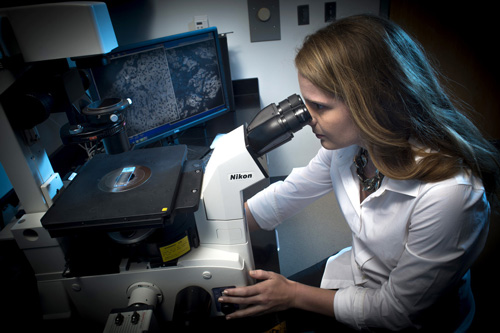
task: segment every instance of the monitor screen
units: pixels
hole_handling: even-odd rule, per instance
[[[229,110],[227,87],[224,77],[224,69],[216,27],[209,28],[120,47],[106,55],[109,64],[89,69],[94,88],[92,94],[94,99],[117,98],[132,100],[132,104],[124,111],[127,133],[131,145],[135,148],[143,146],[213,118]]]

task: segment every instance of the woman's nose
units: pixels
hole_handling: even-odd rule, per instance
[[[316,119],[314,114],[310,112],[311,118],[311,119],[308,124],[309,126],[313,127],[316,123]]]

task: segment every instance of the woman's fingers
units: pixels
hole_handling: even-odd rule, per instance
[[[281,275],[270,271],[257,270],[250,272],[250,276],[262,282],[249,286],[226,289],[222,294],[218,301],[222,303],[231,303],[243,305],[243,309],[237,311],[229,315],[228,319],[267,313],[273,311],[286,309],[290,306],[293,295],[295,291],[295,283],[288,280]]]
[[[225,302],[230,302],[229,300],[234,298],[235,297],[249,297],[257,295],[262,291],[259,284],[249,286],[231,288],[223,291],[223,298],[228,300]],[[274,273],[261,270],[249,271],[250,276],[258,280],[265,280],[270,278]],[[234,296],[231,298],[226,296]]]
[[[258,280],[266,280],[272,278],[273,275],[277,273],[275,273],[270,271],[258,270],[253,270],[249,272],[249,274],[250,276]]]

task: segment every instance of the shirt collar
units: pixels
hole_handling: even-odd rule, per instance
[[[358,152],[359,146],[357,145],[352,145],[345,148],[342,148],[334,151],[335,153],[335,159],[334,163],[338,166],[350,166],[353,162],[354,157],[357,152]]]
[[[381,190],[389,191],[403,194],[408,196],[415,197],[418,195],[419,189],[422,181],[412,179],[408,180],[397,180],[385,177],[382,184]]]
[[[403,194],[408,196],[415,197],[417,196],[421,182],[417,180],[397,180],[385,177],[383,181],[380,190],[373,194],[375,195],[377,192],[381,194],[385,191],[389,191]],[[360,146],[354,145],[348,147],[337,150],[336,153],[337,166],[344,166],[351,167],[355,155],[358,151],[359,147]]]

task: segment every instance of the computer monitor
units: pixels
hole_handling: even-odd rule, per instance
[[[107,65],[90,68],[90,76],[92,81],[91,92],[93,99],[118,98],[131,98],[132,104],[125,111],[127,135],[132,148],[139,148],[211,119],[230,110],[229,94],[230,82],[226,82],[225,71],[217,29],[212,27],[208,28],[119,47],[106,55]]]

